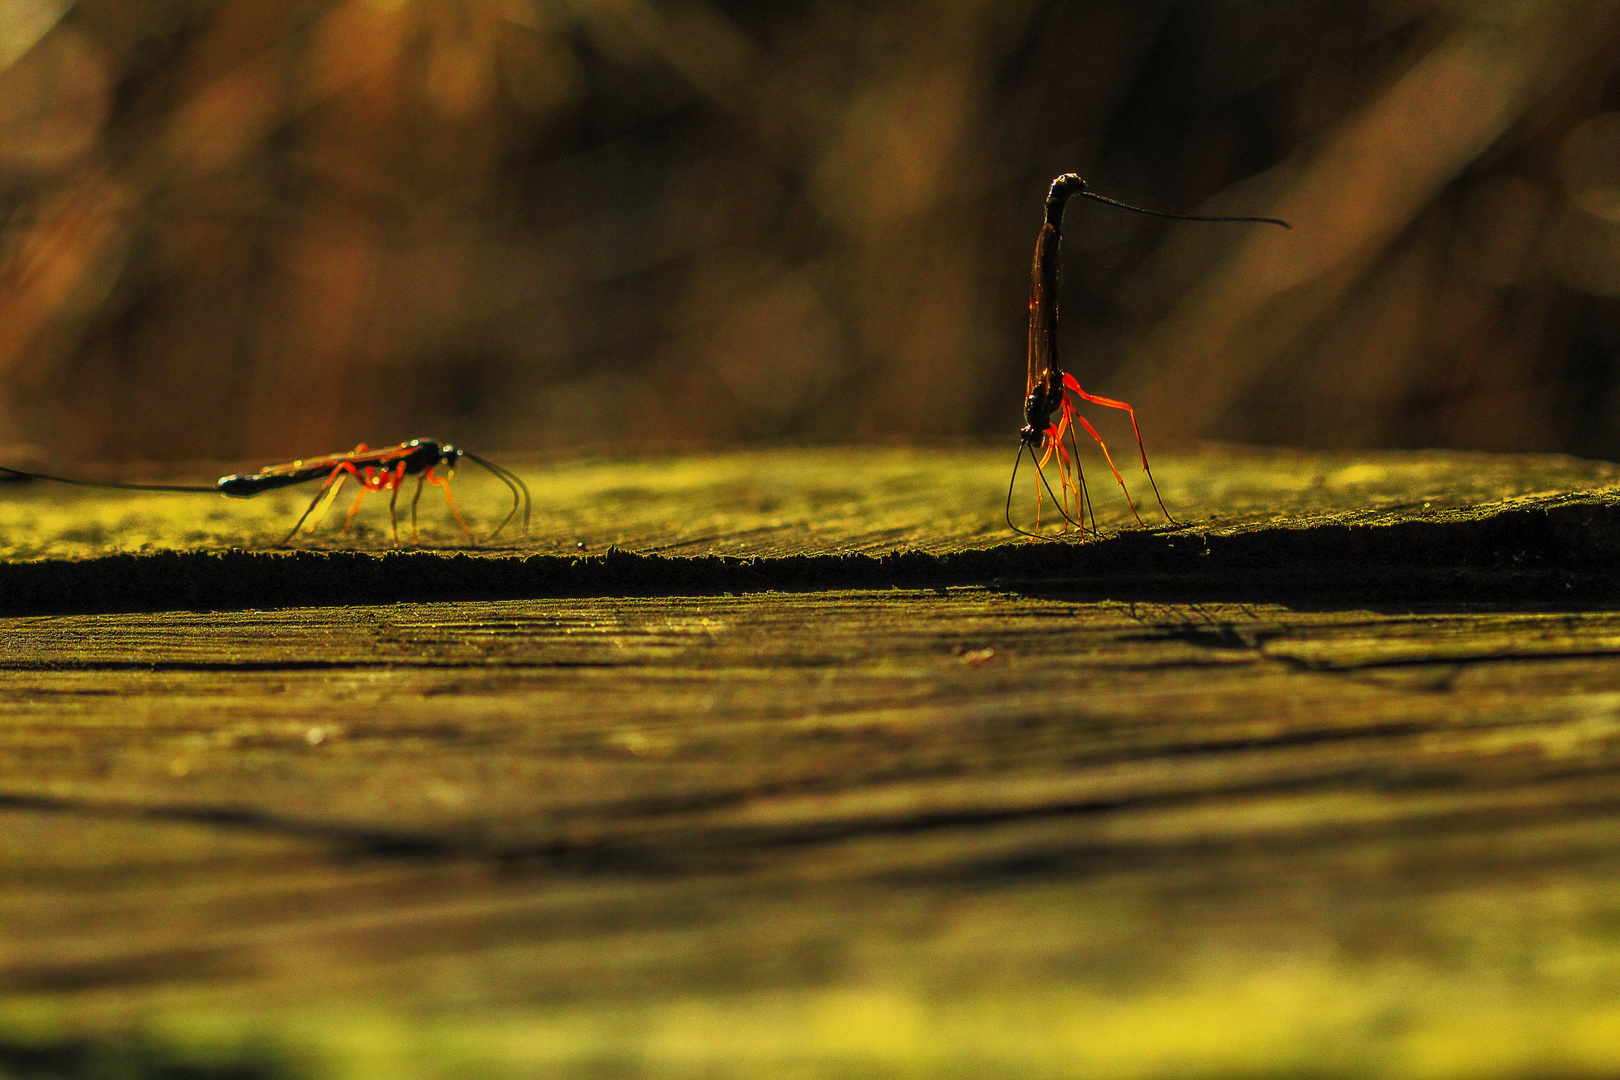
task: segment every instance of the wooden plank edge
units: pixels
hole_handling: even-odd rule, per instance
[[[1366,521],[1343,515],[1213,529],[1192,527],[1126,531],[1093,541],[1018,542],[938,554],[916,551],[747,557],[655,555],[612,548],[602,555],[503,555],[434,551],[320,551],[186,550],[0,564],[0,615],[239,609],[413,602],[585,597],[698,596],[760,592],[981,586],[1119,600],[1174,598],[1303,604],[1386,603],[1438,604],[1548,603],[1575,608],[1608,607],[1620,600],[1620,500],[1560,494],[1399,520]]]

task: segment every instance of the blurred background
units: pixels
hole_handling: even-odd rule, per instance
[[[291,457],[425,435],[491,452],[576,446],[625,448],[767,440],[1013,438],[1021,422],[1029,262],[1049,178],[1077,170],[1101,193],[1166,211],[1281,215],[1296,228],[1167,223],[1083,202],[1066,218],[1063,359],[1089,389],[1136,402],[1150,446],[1207,438],[1336,447],[1435,446],[1620,455],[1620,4],[1587,0],[892,0],[54,0],[0,2],[0,442],[59,461]]]

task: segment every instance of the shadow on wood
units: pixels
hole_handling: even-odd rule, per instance
[[[763,512],[723,483],[668,496],[670,553],[159,552],[4,565],[0,574],[104,575],[66,606],[107,606],[152,566],[154,606],[227,608],[14,616],[0,620],[0,1046],[122,1045],[132,1022],[182,1059],[288,1062],[299,1074],[357,1076],[1161,1076],[1214,1075],[1607,1076],[1619,1069],[1620,619],[1603,571],[1615,540],[1607,467],[1566,462],[1451,460],[1454,475],[1492,475],[1494,507],[1449,506],[1406,478],[1361,511],[1310,477],[1397,467],[1297,456],[1294,476],[1317,518],[1248,516],[1090,543],[1005,544],[994,524],[1001,497],[919,484],[927,457],[893,457],[869,475],[879,528],[841,552],[789,548],[774,526],[720,553],[697,546],[704,500],[732,490],[734,525],[810,505],[824,481],[794,481],[783,454]],[[328,587],[389,604],[262,608],[274,574],[286,589]],[[928,541],[922,514],[943,502],[948,541]],[[1588,491],[1547,491],[1547,476],[1587,475]],[[450,580],[453,603],[402,600]],[[914,554],[882,555],[889,535],[907,535]]]

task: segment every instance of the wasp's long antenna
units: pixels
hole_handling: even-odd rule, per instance
[[[1011,498],[1016,484],[1016,477],[1027,445],[1021,441],[1015,459],[1015,467],[1010,479],[1004,516],[1009,528],[1022,535],[1029,536],[1033,535],[1013,524],[1010,515]]]
[[[1083,188],[1074,193],[1090,199],[1145,215],[1187,221],[1216,222],[1243,222],[1275,224],[1288,229],[1292,228],[1290,223],[1282,219],[1254,216],[1233,216],[1223,215],[1211,216],[1179,214],[1142,208],[1113,199]]]
[[[513,497],[512,507],[499,525],[485,538],[484,542],[491,540],[503,530],[517,512],[520,501],[523,509],[523,528],[526,536],[530,526],[531,497],[526,485],[521,478],[509,470],[477,455],[462,450],[462,454],[489,472],[507,486]]]
[[[1008,525],[1014,532],[1034,539],[1051,540],[1055,537],[1030,532],[1015,525],[1010,519],[1010,504],[1016,481],[1016,477],[1024,452],[1028,451],[1042,485],[1055,504],[1059,506],[1060,512],[1067,523],[1074,526],[1084,534],[1084,524],[1077,523],[1067,513],[1066,508],[1051,488],[1035,455],[1034,449],[1027,444],[1021,443],[1009,487],[1004,516]]]
[[[1102,195],[1092,191],[1086,181],[1076,173],[1065,173],[1053,179],[1046,201],[1046,222],[1057,228],[1060,224],[1063,207],[1069,198],[1077,195],[1109,205],[1146,215],[1183,221],[1268,223],[1291,229],[1291,224],[1285,220],[1258,216],[1212,215],[1190,215],[1147,209]]]

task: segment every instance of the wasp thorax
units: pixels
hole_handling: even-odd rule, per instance
[[[1024,417],[1028,426],[1038,429],[1043,429],[1049,425],[1051,414],[1059,407],[1061,399],[1061,389],[1055,394],[1050,393],[1048,383],[1043,381],[1027,396],[1024,405]]]

